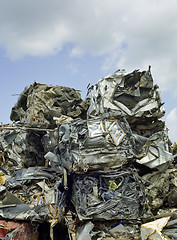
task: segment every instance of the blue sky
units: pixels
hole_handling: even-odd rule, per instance
[[[10,115],[11,109],[17,100],[18,96],[23,90],[27,85],[33,84],[34,81],[41,83],[66,86],[74,88],[81,91],[81,95],[84,100],[87,92],[87,88],[88,84],[94,85],[100,78],[112,72],[109,71],[101,70],[103,58],[102,57],[96,56],[91,56],[87,53],[84,57],[74,58],[69,56],[69,52],[71,48],[69,44],[66,44],[62,50],[57,54],[53,56],[46,56],[42,57],[40,56],[36,57],[32,56],[26,56],[22,59],[13,61],[6,57],[4,51],[0,51],[0,58],[1,66],[0,64],[1,80],[1,94],[0,96],[1,100],[0,104],[1,114],[1,122],[6,123],[10,122]],[[115,71],[114,67],[111,71]]]
[[[0,69],[1,77],[0,100],[1,122],[5,123],[10,122],[9,118],[11,109],[17,100],[18,96],[13,94],[19,94],[23,91],[24,87],[31,84],[35,81],[48,84],[69,86],[82,91],[82,97],[84,98],[86,94],[88,84],[94,84],[102,77],[122,68],[129,72],[135,69],[146,70],[151,64],[154,83],[158,84],[162,93],[162,102],[165,102],[166,115],[164,119],[169,129],[169,135],[172,141],[177,141],[177,70],[176,66],[177,62],[177,2],[173,0],[168,1],[164,0],[137,0],[136,4],[131,0],[94,0],[90,1],[82,0],[54,0],[50,1],[44,0],[32,0],[28,1],[20,0],[0,0]]]

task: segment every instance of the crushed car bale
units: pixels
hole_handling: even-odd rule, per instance
[[[85,101],[81,99],[80,92],[72,88],[37,83],[27,86],[19,97],[11,112],[10,118],[14,124],[0,126],[0,214],[1,222],[0,229],[1,239],[66,240],[86,240],[149,239],[177,239],[177,181],[176,158],[176,144],[172,148],[164,121],[159,119],[166,114],[161,101],[159,86],[154,85],[150,66],[147,71],[135,70],[129,74],[123,70],[119,70],[112,74],[99,80],[97,84],[89,88]]]
[[[27,87],[24,90],[20,95],[17,102],[12,109],[10,117],[11,120],[16,122],[20,121],[22,123],[29,125],[48,128],[54,128],[56,125],[55,118],[59,118],[63,115],[73,118],[81,117],[81,118],[85,117],[87,108],[86,104],[81,98],[80,92],[72,88],[60,86],[56,86],[44,84],[39,84],[41,83],[34,82],[34,84]]]

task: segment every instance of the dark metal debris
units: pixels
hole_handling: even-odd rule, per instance
[[[19,97],[11,112],[12,125],[0,125],[0,239],[11,240],[17,239],[34,240],[85,240],[170,239],[177,239],[177,193],[176,144],[172,147],[164,121],[160,119],[165,113],[158,86],[154,85],[150,67],[147,71],[135,70],[131,73],[119,70],[112,74],[99,80],[96,85],[89,87],[85,102],[81,97],[79,91],[66,87],[35,83],[25,88]]]

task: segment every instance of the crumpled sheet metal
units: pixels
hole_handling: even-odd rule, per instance
[[[50,211],[47,205],[42,205],[38,207],[33,206],[35,205],[27,204],[12,204],[10,205],[4,205],[0,207],[0,215],[1,219],[20,220],[34,221],[39,222],[46,221],[49,219]]]
[[[60,169],[59,162],[60,159],[58,153],[58,145],[59,139],[58,132],[58,128],[57,128],[53,130],[51,130],[46,132],[41,139],[42,144],[43,148],[43,152],[46,154],[44,155],[45,161],[45,166],[51,166],[49,167]]]
[[[94,225],[92,222],[90,222],[86,223],[86,224],[82,226],[77,229],[77,234],[76,236],[77,240],[84,240],[82,239],[86,240],[90,240],[92,239],[90,235],[91,230],[93,229]]]
[[[142,178],[143,183],[145,188],[146,195],[146,199],[149,206],[152,211],[159,209],[159,208],[164,206],[164,205],[171,208],[177,206],[177,169],[173,168],[169,168],[164,172],[156,171],[152,173],[145,174]]]
[[[134,152],[133,147],[134,143],[134,139],[129,125],[125,119],[106,119],[97,118],[90,120],[80,120],[74,121],[69,124],[64,124],[60,126],[59,131],[59,145],[61,161],[61,164],[70,171],[77,172],[77,173],[86,172],[87,170],[102,169],[107,169],[119,167],[134,157]]]
[[[71,240],[96,240],[94,239],[101,240],[126,240],[130,239],[140,240],[140,234],[139,227],[135,222],[134,226],[133,223],[127,221],[121,220],[122,221],[117,220],[119,221],[101,221],[103,222],[93,221],[94,222],[89,221],[84,222],[80,225],[76,227],[76,232],[75,236],[69,235],[71,236]]]
[[[27,169],[20,169],[16,171],[10,176],[6,176],[6,181],[4,187],[0,193],[0,214],[1,218],[8,219],[24,220],[43,221],[47,221],[51,219],[62,219],[65,209],[66,192],[63,187],[63,177],[62,173],[58,170],[49,168],[41,167],[36,168],[32,167]]]
[[[151,135],[148,139],[150,143],[149,149],[148,150],[147,155],[140,159],[141,160],[138,159],[135,161],[141,164],[145,165],[150,168],[156,168],[160,171],[164,171],[174,159],[172,153],[170,152],[169,145],[169,141],[166,128],[165,128],[158,132],[157,132]]]
[[[93,118],[86,121],[78,119],[69,124],[64,124],[59,127],[59,139],[60,159],[61,165],[68,169],[71,172],[75,172],[79,173],[83,172],[87,172],[87,170],[93,170],[102,169],[106,170],[119,167],[128,162],[136,161],[137,162],[145,165],[151,168],[157,168],[160,170],[164,170],[172,162],[173,158],[172,154],[169,151],[168,136],[163,128],[163,132],[159,132],[149,137],[145,137],[132,132],[130,127],[125,118],[109,118],[105,118]]]
[[[172,220],[170,219],[165,227],[162,231],[162,233],[166,236],[167,236],[171,239],[177,239],[177,219]]]
[[[16,122],[14,128],[7,128],[0,133],[0,217],[17,221],[24,220],[50,224],[50,235],[52,240],[54,239],[55,226],[66,222],[65,209],[67,204],[74,217],[70,216],[71,220],[67,227],[72,240],[81,239],[90,240],[139,239],[140,222],[152,217],[152,213],[155,215],[162,210],[177,206],[177,172],[173,169],[166,169],[173,160],[172,154],[170,153],[168,136],[163,122],[158,120],[165,113],[161,101],[158,85],[153,86],[153,80],[150,69],[142,72],[137,69],[128,75],[123,71],[118,71],[111,75],[101,79],[96,85],[90,88],[85,103],[81,98],[79,92],[71,88],[35,83],[25,88],[11,112],[11,119]],[[176,224],[173,229],[163,229],[162,234],[166,231],[171,237],[176,236]],[[140,178],[134,167],[139,168]],[[108,221],[112,224],[107,228]],[[146,171],[152,173],[144,175]],[[11,236],[17,232],[10,232]]]
[[[76,212],[80,220],[85,220],[89,219],[98,220],[128,219],[136,219],[140,217],[144,210],[144,190],[138,175],[131,170],[125,169],[127,170],[121,170],[114,172],[101,173],[95,172],[91,172],[84,175],[75,175],[73,179],[72,198],[73,205],[75,206]]]
[[[1,167],[5,169],[15,168],[20,167],[26,167],[40,165],[44,165],[44,160],[43,147],[41,143],[41,137],[42,137],[44,133],[42,131],[41,133],[33,131],[26,131],[19,129],[15,129],[17,130],[5,130],[0,132],[0,146],[1,150],[4,154],[4,162],[1,163]]]
[[[87,105],[81,98],[80,92],[72,88],[60,86],[56,86],[44,84],[40,84],[34,81],[34,84],[26,87],[19,97],[11,112],[10,119],[13,121],[18,121],[35,126],[43,127],[48,128],[53,128],[56,124],[54,117],[60,118],[63,114],[73,118],[86,116]]]
[[[148,223],[142,224],[141,229],[141,239],[144,240],[169,240],[169,238],[168,237],[163,235],[161,231],[165,227],[168,222],[170,218],[171,217],[165,217],[167,218],[162,218]]]
[[[87,112],[89,118],[100,115],[106,112],[119,112],[119,116],[125,116],[129,122],[134,122],[141,118],[152,119],[156,119],[161,117],[165,114],[165,110],[162,106],[160,94],[159,89],[157,85],[153,86],[153,81],[149,67],[149,70],[141,72],[138,70],[133,71],[132,73],[126,74],[125,71],[121,71],[119,70],[111,75],[103,78],[94,86],[90,87],[88,91],[87,98],[88,103],[89,102],[90,106]]]
[[[89,222],[88,222],[81,226],[77,228],[76,240],[91,240],[96,239],[101,240],[106,239],[107,236],[111,236],[103,231],[98,230],[96,231],[93,230],[94,226],[94,225],[91,221]]]

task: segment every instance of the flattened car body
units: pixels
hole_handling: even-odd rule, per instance
[[[133,145],[134,145],[133,140],[134,141],[129,125],[125,119],[108,119],[94,118],[96,119],[84,120],[80,120],[74,121],[69,124],[65,124],[61,125],[59,129],[60,141],[60,150],[61,164],[65,167],[70,171],[81,173],[88,170],[101,169],[106,169],[120,167],[130,159],[134,158]]]
[[[75,175],[73,181],[73,186],[72,201],[76,209],[76,211],[80,220],[92,219],[97,220],[129,219],[136,219],[140,217],[143,212],[144,204],[144,192],[142,184],[137,174],[131,170],[127,169],[121,169],[119,170],[105,173],[95,172],[91,172],[86,175]]]

